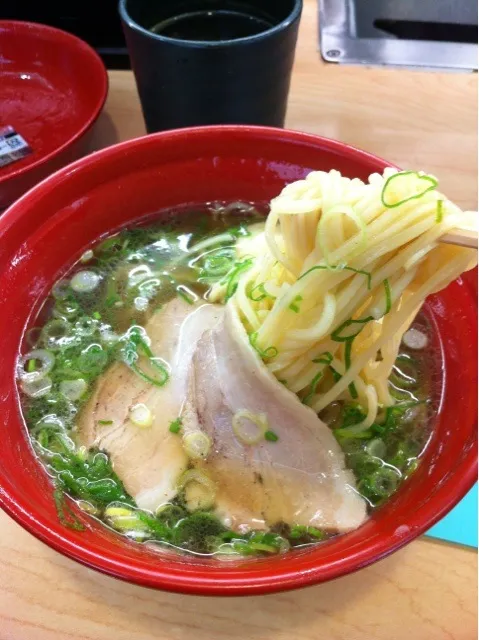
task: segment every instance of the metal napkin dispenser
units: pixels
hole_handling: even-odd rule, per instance
[[[478,64],[478,6],[476,0],[319,0],[319,29],[321,54],[326,61],[351,64],[386,65],[469,71],[477,70]]]

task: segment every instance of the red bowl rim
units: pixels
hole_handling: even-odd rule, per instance
[[[295,589],[338,578],[368,566],[398,550],[429,529],[447,514],[477,482],[478,464],[477,447],[472,447],[455,467],[455,481],[446,483],[414,515],[414,524],[392,542],[390,537],[384,536],[366,548],[357,552],[352,563],[334,563],[325,567],[320,565],[312,566],[306,571],[284,570],[279,562],[276,570],[270,568],[247,575],[229,576],[225,581],[210,577],[208,570],[200,566],[194,574],[161,568],[146,570],[135,567],[129,562],[106,557],[72,541],[66,539],[45,520],[41,520],[30,513],[15,496],[0,487],[0,506],[19,524],[50,547],[88,567],[113,577],[141,586],[185,594],[226,596],[259,595]],[[136,146],[147,147],[155,141],[166,138],[184,140],[184,136],[213,136],[221,131],[233,134],[249,132],[259,137],[280,139],[292,143],[302,142],[358,158],[368,159],[386,166],[397,167],[379,157],[342,142],[311,134],[296,131],[257,126],[227,125],[216,125],[161,132],[126,141],[98,151],[80,159],[54,173],[34,187],[8,208],[0,220],[0,233],[21,217],[23,208],[52,190],[73,172],[97,162],[106,162],[117,154],[123,154]],[[227,574],[228,564],[223,568]]]
[[[23,29],[27,31],[41,32],[49,34],[55,39],[61,38],[65,41],[69,41],[77,50],[82,52],[89,56],[93,61],[102,80],[102,84],[95,107],[90,115],[78,131],[69,138],[60,146],[51,151],[45,155],[41,156],[34,162],[25,166],[17,166],[13,165],[11,171],[0,177],[0,185],[38,168],[63,152],[83,136],[92,126],[97,119],[104,106],[108,93],[109,83],[107,70],[100,57],[94,49],[84,41],[75,35],[54,27],[40,23],[14,20],[0,20],[0,27]]]

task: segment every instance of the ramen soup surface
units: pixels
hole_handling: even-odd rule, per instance
[[[262,352],[235,312],[228,311],[242,275],[254,264],[248,250],[262,229],[267,208],[264,204],[217,203],[188,210],[162,212],[153,222],[126,229],[97,243],[55,284],[27,341],[26,354],[18,361],[23,410],[33,447],[53,480],[59,517],[68,527],[83,528],[65,495],[77,502],[79,508],[131,540],[173,547],[182,552],[215,556],[261,556],[284,552],[291,548],[320,543],[337,534],[358,527],[372,511],[388,500],[419,463],[430,436],[436,396],[434,380],[439,367],[430,340],[431,328],[426,314],[420,311],[401,346],[387,385],[395,404],[380,407],[374,422],[365,430],[350,429],[366,419],[365,410],[355,399],[345,393],[317,414],[309,405],[319,380],[318,375],[299,397],[265,368],[264,362],[272,363],[277,354]],[[322,384],[331,386],[339,376],[330,353],[322,354]],[[245,292],[252,301],[269,294],[265,286]],[[222,290],[222,301],[212,303],[207,294],[216,286]]]

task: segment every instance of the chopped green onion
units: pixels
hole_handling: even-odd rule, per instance
[[[61,380],[59,387],[59,391],[68,399],[72,401],[76,401],[80,399],[84,394],[88,387],[87,383],[84,379],[80,378],[79,379],[69,380]]]
[[[154,421],[154,416],[150,409],[143,403],[140,403],[133,406],[130,410],[130,419],[132,423],[141,428],[147,428],[151,427]]]
[[[299,313],[300,309],[299,305],[297,303],[301,302],[304,298],[300,295],[296,295],[293,301],[289,306],[288,308],[296,313]]]
[[[245,409],[236,411],[232,420],[232,429],[237,438],[244,444],[249,445],[257,445],[265,435],[268,430],[268,423],[266,414],[262,413],[257,414]],[[243,421],[248,421],[256,427],[255,432],[251,433],[245,429],[245,425]]]
[[[70,288],[70,284],[68,280],[63,279],[56,282],[52,289],[52,293],[53,297],[57,300],[62,300],[68,297],[70,293],[69,288]]]
[[[329,367],[332,373],[334,382],[338,382],[342,377],[340,373],[330,365],[330,367]]]
[[[390,312],[392,305],[392,300],[391,289],[390,284],[388,279],[385,279],[383,282],[385,290],[386,304],[386,308],[384,316]]]
[[[171,433],[178,434],[180,431],[182,427],[182,418],[178,418],[176,419],[170,423],[169,430]]]
[[[323,371],[319,371],[313,378],[310,384],[310,388],[309,391],[306,396],[302,399],[303,404],[309,405],[310,402],[316,392],[317,387],[319,383],[323,377]]]
[[[38,398],[44,396],[48,394],[52,388],[53,384],[52,379],[47,375],[32,380],[22,379],[20,384],[23,392],[27,395],[32,398]],[[32,374],[26,374],[29,375],[34,375]]]
[[[373,316],[368,316],[367,318],[355,320],[356,319],[350,319],[341,324],[337,329],[335,329],[331,335],[331,337],[334,341],[341,342],[346,342],[357,336],[363,329],[365,324],[372,320],[373,320]],[[341,335],[347,328],[351,327],[355,327],[357,324],[357,330],[353,329],[354,333],[350,333],[347,335]]]
[[[443,211],[443,200],[438,200],[437,202],[436,219],[436,223],[441,223],[443,219],[444,212]]]
[[[265,283],[261,283],[252,288],[251,287],[247,288],[246,293],[247,297],[251,300],[255,302],[259,302],[268,297],[273,298],[265,289]],[[255,291],[258,291],[259,295],[255,297],[253,295]]]
[[[121,532],[137,539],[143,539],[148,537],[149,527],[140,517],[140,512],[120,506],[108,506],[104,513],[106,519],[112,527]]]
[[[325,352],[321,354],[316,358],[311,361],[314,363],[319,363],[327,365],[331,364],[333,360],[333,354],[330,352]]]
[[[353,337],[346,341],[345,346],[345,351],[344,355],[345,359],[345,367],[346,371],[350,369],[351,363],[351,357],[352,345],[354,338]],[[357,399],[358,395],[355,384],[352,382],[348,385],[348,389],[352,398]]]
[[[62,299],[57,299],[54,307],[52,313],[55,317],[60,318],[64,318],[71,319],[75,317],[81,310],[80,305],[76,299],[72,297],[67,297]]]
[[[371,456],[376,457],[382,459],[385,457],[387,449],[386,445],[383,440],[379,438],[375,438],[366,444],[365,449]]]
[[[92,313],[92,317],[97,320],[101,320],[101,314],[97,311],[96,311]]]
[[[104,425],[104,426],[113,424],[113,420],[98,420],[98,424],[100,425]]]
[[[81,317],[76,321],[75,325],[75,333],[82,336],[92,336],[96,331],[98,327],[98,321],[92,317],[86,316],[86,315]]]
[[[76,274],[72,277],[70,284],[71,288],[77,293],[89,293],[96,289],[100,282],[101,278],[96,272],[87,270],[76,272]]]
[[[201,280],[217,279],[227,274],[235,260],[235,251],[234,246],[230,248],[224,248],[214,249],[207,254],[198,258],[191,263],[190,266],[196,266],[196,261],[202,261],[199,278]]]
[[[183,285],[179,285],[176,289],[177,294],[186,302],[191,305],[193,305],[197,299],[197,296],[193,293],[186,287]]]
[[[44,377],[50,372],[54,365],[55,361],[55,357],[52,352],[44,349],[33,349],[25,355],[20,358],[17,365],[17,375],[23,382],[32,382],[37,381]],[[37,364],[41,366],[38,369]]]
[[[46,346],[50,348],[58,348],[69,342],[71,340],[70,336],[71,332],[71,325],[63,319],[58,318],[50,321],[44,326],[41,332],[41,337]]]
[[[289,537],[292,539],[298,539],[310,536],[318,540],[323,540],[326,538],[326,534],[318,529],[314,527],[310,526],[298,525],[291,527]]]
[[[387,467],[383,467],[369,477],[369,484],[373,492],[380,497],[389,497],[395,490],[400,480],[400,476],[394,469]]]
[[[76,361],[75,365],[78,370],[84,374],[94,377],[100,374],[108,363],[108,353],[98,344],[91,344],[81,352]]]
[[[182,440],[183,447],[188,457],[194,460],[207,458],[210,451],[212,442],[208,435],[200,431],[195,431],[186,434]]]
[[[127,339],[126,343],[122,351],[122,359],[137,375],[146,381],[157,386],[164,386],[170,377],[167,368],[160,362],[158,362],[144,338],[140,327],[134,326],[129,329],[126,335]],[[142,351],[144,355],[148,358],[150,364],[158,373],[160,377],[154,377],[146,373],[138,367],[137,362],[139,358],[139,351]]]
[[[204,509],[210,509],[214,504],[216,496],[216,485],[205,472],[198,469],[189,469],[182,474],[179,479],[177,485],[178,490],[184,492],[188,508],[191,510]]]
[[[120,301],[120,296],[117,294],[111,294],[106,298],[105,303],[106,307],[110,307],[114,306],[117,301]]]
[[[366,276],[367,280],[367,286],[369,291],[371,288],[372,274],[366,271],[349,267],[345,265],[333,265],[329,266],[325,265],[318,265],[309,269],[298,278],[298,280],[302,279],[310,273],[316,270],[341,271],[345,270],[349,271]]]
[[[420,198],[428,192],[434,190],[438,185],[438,181],[431,176],[423,175],[413,171],[405,171],[394,174],[387,179],[383,187],[381,194],[381,203],[387,208],[394,208],[412,200]],[[398,201],[387,200],[387,191],[395,181],[400,180],[407,176],[416,176],[418,180],[416,186],[422,190],[413,195]],[[424,183],[424,185],[420,185],[420,181]]]
[[[262,359],[270,359],[276,357],[279,353],[277,348],[273,346],[268,347],[264,350],[262,350],[256,345],[258,334],[257,332],[252,332],[254,333],[249,334],[249,341],[252,347],[255,349]]]
[[[238,227],[229,229],[229,233],[235,238],[252,236],[251,235],[251,233],[248,228],[244,223],[241,223]]]
[[[145,381],[155,385],[156,386],[164,386],[169,378],[169,374],[165,366],[161,364],[156,362],[151,356],[149,359],[151,366],[158,370],[160,377],[154,377],[149,375],[139,368],[136,364],[132,364],[131,367],[134,372]]]
[[[60,488],[56,488],[53,493],[54,501],[58,517],[61,523],[68,528],[79,531],[83,531],[85,528],[72,509],[66,498],[64,491]]]
[[[264,434],[265,441],[266,440],[272,442],[276,442],[279,440],[279,436],[273,431],[271,430],[267,430]]]
[[[334,430],[334,434],[339,443],[343,443],[344,440],[369,440],[373,436],[373,432],[370,428],[363,431],[358,432],[356,431],[352,432],[347,429],[349,428],[339,428]]]
[[[225,298],[225,302],[226,301],[233,296],[236,291],[238,285],[238,281],[240,276],[242,272],[247,270],[253,265],[253,261],[250,257],[239,262],[237,262],[233,268],[226,277],[227,285]]]

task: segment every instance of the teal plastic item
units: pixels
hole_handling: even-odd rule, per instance
[[[477,483],[473,488],[457,506],[443,519],[428,531],[426,535],[435,538],[476,548],[478,547],[478,488]]]

